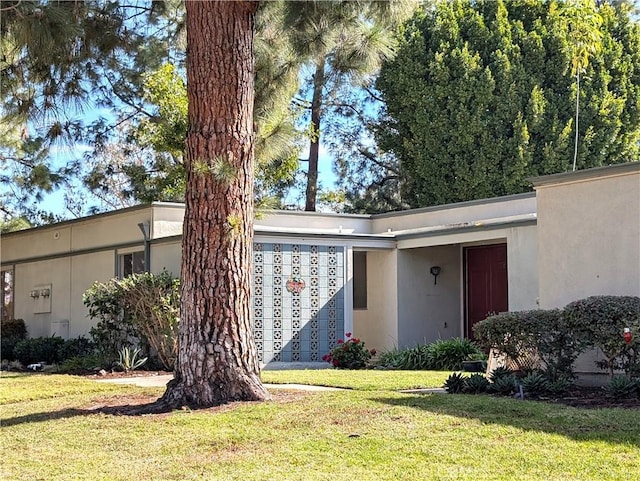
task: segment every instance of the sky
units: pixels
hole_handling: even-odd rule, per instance
[[[41,209],[48,211],[57,216],[66,219],[70,219],[76,217],[74,213],[67,210],[65,202],[65,195],[67,192],[63,187],[43,196],[43,200],[39,204]],[[50,157],[54,166],[61,166],[72,160],[82,160],[85,153],[91,150],[89,145],[76,144],[73,146],[54,146],[50,152]],[[332,168],[333,158],[321,144],[320,150],[319,167],[319,180],[324,188],[332,189],[338,180]],[[293,191],[283,200],[286,205],[299,204],[300,208],[304,208],[304,199],[299,199],[304,192]],[[75,184],[80,192],[84,192],[87,197],[87,207],[99,203],[99,200],[83,187],[80,182],[74,181]],[[308,158],[308,147],[307,150],[302,152],[300,158],[304,159]],[[306,171],[306,162],[301,162],[300,166],[302,170]]]

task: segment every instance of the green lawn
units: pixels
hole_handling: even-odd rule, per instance
[[[237,403],[215,409],[195,411],[185,410],[159,415],[135,416],[103,414],[96,408],[153,400],[162,390],[102,384],[73,376],[3,374],[0,381],[2,463],[0,479],[17,480],[359,480],[635,480],[640,469],[640,411],[616,409],[583,410],[556,405],[481,396],[398,394],[396,387],[438,386],[446,373],[317,370],[263,372],[265,382],[313,383],[346,387],[350,390],[312,393],[275,390],[273,403]]]

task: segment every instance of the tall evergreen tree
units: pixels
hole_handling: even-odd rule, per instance
[[[303,87],[303,94],[307,93],[308,97],[298,102],[308,109],[309,130],[309,150],[305,202],[305,211],[315,211],[318,192],[318,165],[323,127],[321,122],[326,121],[331,108],[335,113],[346,107],[340,93],[344,85],[359,86],[366,85],[370,80],[369,76],[378,70],[383,60],[391,57],[395,43],[393,31],[397,24],[411,14],[418,2],[408,0],[397,0],[393,2],[363,1],[286,1],[286,24],[289,28],[293,47],[300,58],[306,59],[306,70],[310,72]]]
[[[571,170],[574,120],[572,62],[565,29],[555,2],[515,0],[453,0],[439,3],[431,10],[423,10],[404,26],[397,57],[383,66],[377,85],[385,105],[375,132],[378,146],[395,157],[400,175],[402,203],[412,208],[522,192],[529,189],[528,177]],[[582,79],[580,94],[582,100],[580,132],[581,146],[577,160],[578,169],[637,160],[640,146],[640,27],[630,16],[628,3],[599,5],[598,13],[602,18],[602,50],[592,57]]]
[[[209,406],[236,400],[262,400],[270,397],[260,381],[257,356],[250,323],[250,268],[252,256],[253,216],[254,139],[253,130],[254,70],[253,42],[256,2],[187,2],[187,72],[189,123],[186,153],[187,184],[182,256],[181,289],[181,319],[179,331],[179,351],[173,380],[169,384],[160,403],[173,407],[186,405]]]

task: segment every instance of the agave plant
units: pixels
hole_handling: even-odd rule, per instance
[[[483,393],[487,391],[489,386],[489,382],[484,375],[476,373],[470,376],[466,381],[464,392],[471,394],[478,394]]]
[[[445,388],[447,392],[451,394],[462,393],[465,389],[467,378],[460,373],[452,373],[445,382],[443,387]]]
[[[139,357],[141,352],[140,348],[137,348],[132,351],[129,347],[123,347],[119,353],[119,361],[115,364],[120,367],[126,372],[133,371],[143,366],[146,362],[148,358],[146,357]]]

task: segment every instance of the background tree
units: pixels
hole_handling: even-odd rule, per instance
[[[601,47],[601,36],[600,28],[602,24],[602,17],[598,14],[594,0],[568,0],[561,5],[560,16],[564,21],[569,42],[568,43],[569,54],[571,58],[571,73],[576,79],[575,124],[574,128],[575,134],[573,164],[572,170],[576,170],[578,146],[580,91],[580,75],[584,73],[589,63],[590,56],[597,54]]]
[[[398,23],[407,18],[418,4],[413,1],[403,0],[392,2],[362,1],[293,1],[285,3],[287,25],[292,39],[292,45],[298,57],[305,60],[305,80],[298,103],[307,109],[309,147],[305,203],[305,211],[315,211],[318,188],[318,164],[323,127],[320,123],[330,115],[340,114],[341,109],[354,107],[345,103],[339,94],[346,84],[354,87],[370,84],[370,75],[378,70],[383,60],[390,57],[395,43],[393,32]]]
[[[74,145],[103,144],[116,126],[145,110],[142,100],[142,73],[157,68],[180,50],[183,21],[175,17],[178,0],[159,2],[136,0],[127,3],[87,0],[79,2],[14,1],[3,1],[0,10],[0,95],[2,99],[1,113],[3,128],[21,131],[22,144],[17,151],[15,145],[0,139],[0,148],[2,152],[3,186],[6,192],[21,190],[28,192],[30,200],[40,201],[40,193],[73,183],[72,174],[79,171],[77,159],[71,158],[68,165],[52,163],[50,146],[72,152]],[[11,206],[12,216],[25,211],[34,219],[33,211],[22,201]],[[26,155],[14,156],[15,151]]]
[[[378,146],[395,157],[400,174],[401,202],[416,207],[517,193],[529,190],[528,177],[571,170],[571,136],[574,122],[572,100],[567,94],[572,88],[571,60],[567,47],[568,42],[555,2],[456,0],[449,2],[439,2],[433,10],[421,10],[401,31],[401,43],[396,57],[383,66],[376,85],[385,104],[376,132]],[[602,19],[602,50],[591,59],[581,86],[581,97],[585,100],[581,115],[580,136],[583,140],[577,161],[579,169],[638,159],[640,130],[640,32],[638,23],[630,17],[628,3],[614,5],[604,4],[597,9]]]

